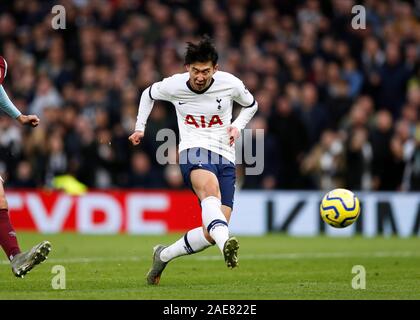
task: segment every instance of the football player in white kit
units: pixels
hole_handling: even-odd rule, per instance
[[[21,252],[15,231],[10,220],[7,200],[5,196],[3,177],[0,177],[0,245],[3,249],[11,264],[13,274],[17,277],[23,278],[28,272],[38,264],[46,260],[51,248],[50,242],[44,241],[34,246],[32,249],[25,252]],[[18,121],[21,125],[25,125],[35,127],[39,124],[39,118],[35,115],[23,115],[16,107],[9,98],[2,85],[7,73],[7,61],[0,55],[0,109],[12,118]]]
[[[138,145],[143,137],[148,117],[152,109],[154,100],[162,100],[169,101],[175,106],[180,134],[179,152],[180,166],[185,182],[199,198],[202,210],[202,225],[189,231],[180,239],[170,246],[158,245],[154,247],[152,267],[147,275],[147,284],[158,285],[162,273],[168,262],[176,257],[199,252],[215,244],[219,247],[229,268],[238,266],[238,254],[239,244],[237,239],[229,235],[228,223],[232,212],[235,186],[235,152],[234,143],[257,110],[257,103],[241,80],[229,73],[218,71],[218,55],[210,38],[204,36],[198,44],[188,43],[184,64],[188,72],[171,76],[153,84],[142,92],[135,131],[129,138],[133,145]],[[232,122],[232,109],[234,100],[243,107],[237,118]]]

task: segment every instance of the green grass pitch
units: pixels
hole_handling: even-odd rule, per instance
[[[2,260],[0,266],[0,299],[160,299],[164,300],[181,299],[229,300],[234,299],[267,299],[271,300],[300,299],[420,299],[420,239],[374,238],[335,238],[327,237],[299,238],[274,234],[261,237],[238,237],[240,242],[240,268],[228,270],[217,247],[213,247],[194,255],[181,257],[171,262],[166,269],[158,286],[146,286],[145,275],[151,263],[152,247],[158,243],[169,244],[179,238],[180,234],[161,236],[132,236],[128,235],[94,236],[71,234],[43,235],[18,232],[21,248],[26,249],[45,238],[51,241],[53,249],[48,260],[34,269],[24,279],[14,278],[7,261]],[[56,290],[52,289],[53,265],[64,265],[66,273],[66,290]],[[363,265],[366,271],[366,289],[352,289],[352,280],[356,275],[351,272],[354,265]]]

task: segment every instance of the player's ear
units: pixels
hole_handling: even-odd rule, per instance
[[[188,71],[189,73],[190,68],[190,64],[185,64],[186,71]]]
[[[213,67],[214,71],[214,72],[218,71],[219,65],[217,64]]]

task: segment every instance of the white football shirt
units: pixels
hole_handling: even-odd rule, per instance
[[[153,100],[162,100],[169,101],[175,106],[180,135],[179,153],[183,150],[195,147],[201,147],[221,155],[234,163],[235,161],[235,149],[234,144],[230,146],[227,128],[232,125],[242,130],[255,113],[257,109],[257,104],[254,98],[246,88],[241,80],[229,73],[221,71],[217,71],[213,76],[210,86],[206,90],[198,92],[193,89],[188,83],[189,77],[189,73],[176,74],[152,85],[147,89],[149,98]],[[243,109],[237,119],[232,124],[232,109],[234,100],[247,109]]]

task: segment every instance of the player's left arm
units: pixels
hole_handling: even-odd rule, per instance
[[[256,112],[258,108],[258,104],[252,95],[240,80],[238,85],[237,85],[235,94],[233,100],[243,106],[238,116],[232,123],[228,130],[230,141],[231,146],[237,138],[238,139],[240,135],[240,131],[244,129],[247,124],[252,118]]]
[[[2,85],[2,84],[7,73],[7,64],[4,58],[0,56],[0,109],[2,110],[11,117],[19,122],[23,125],[29,125],[35,128],[39,123],[39,118],[35,115],[23,115],[13,103],[8,96]]]

